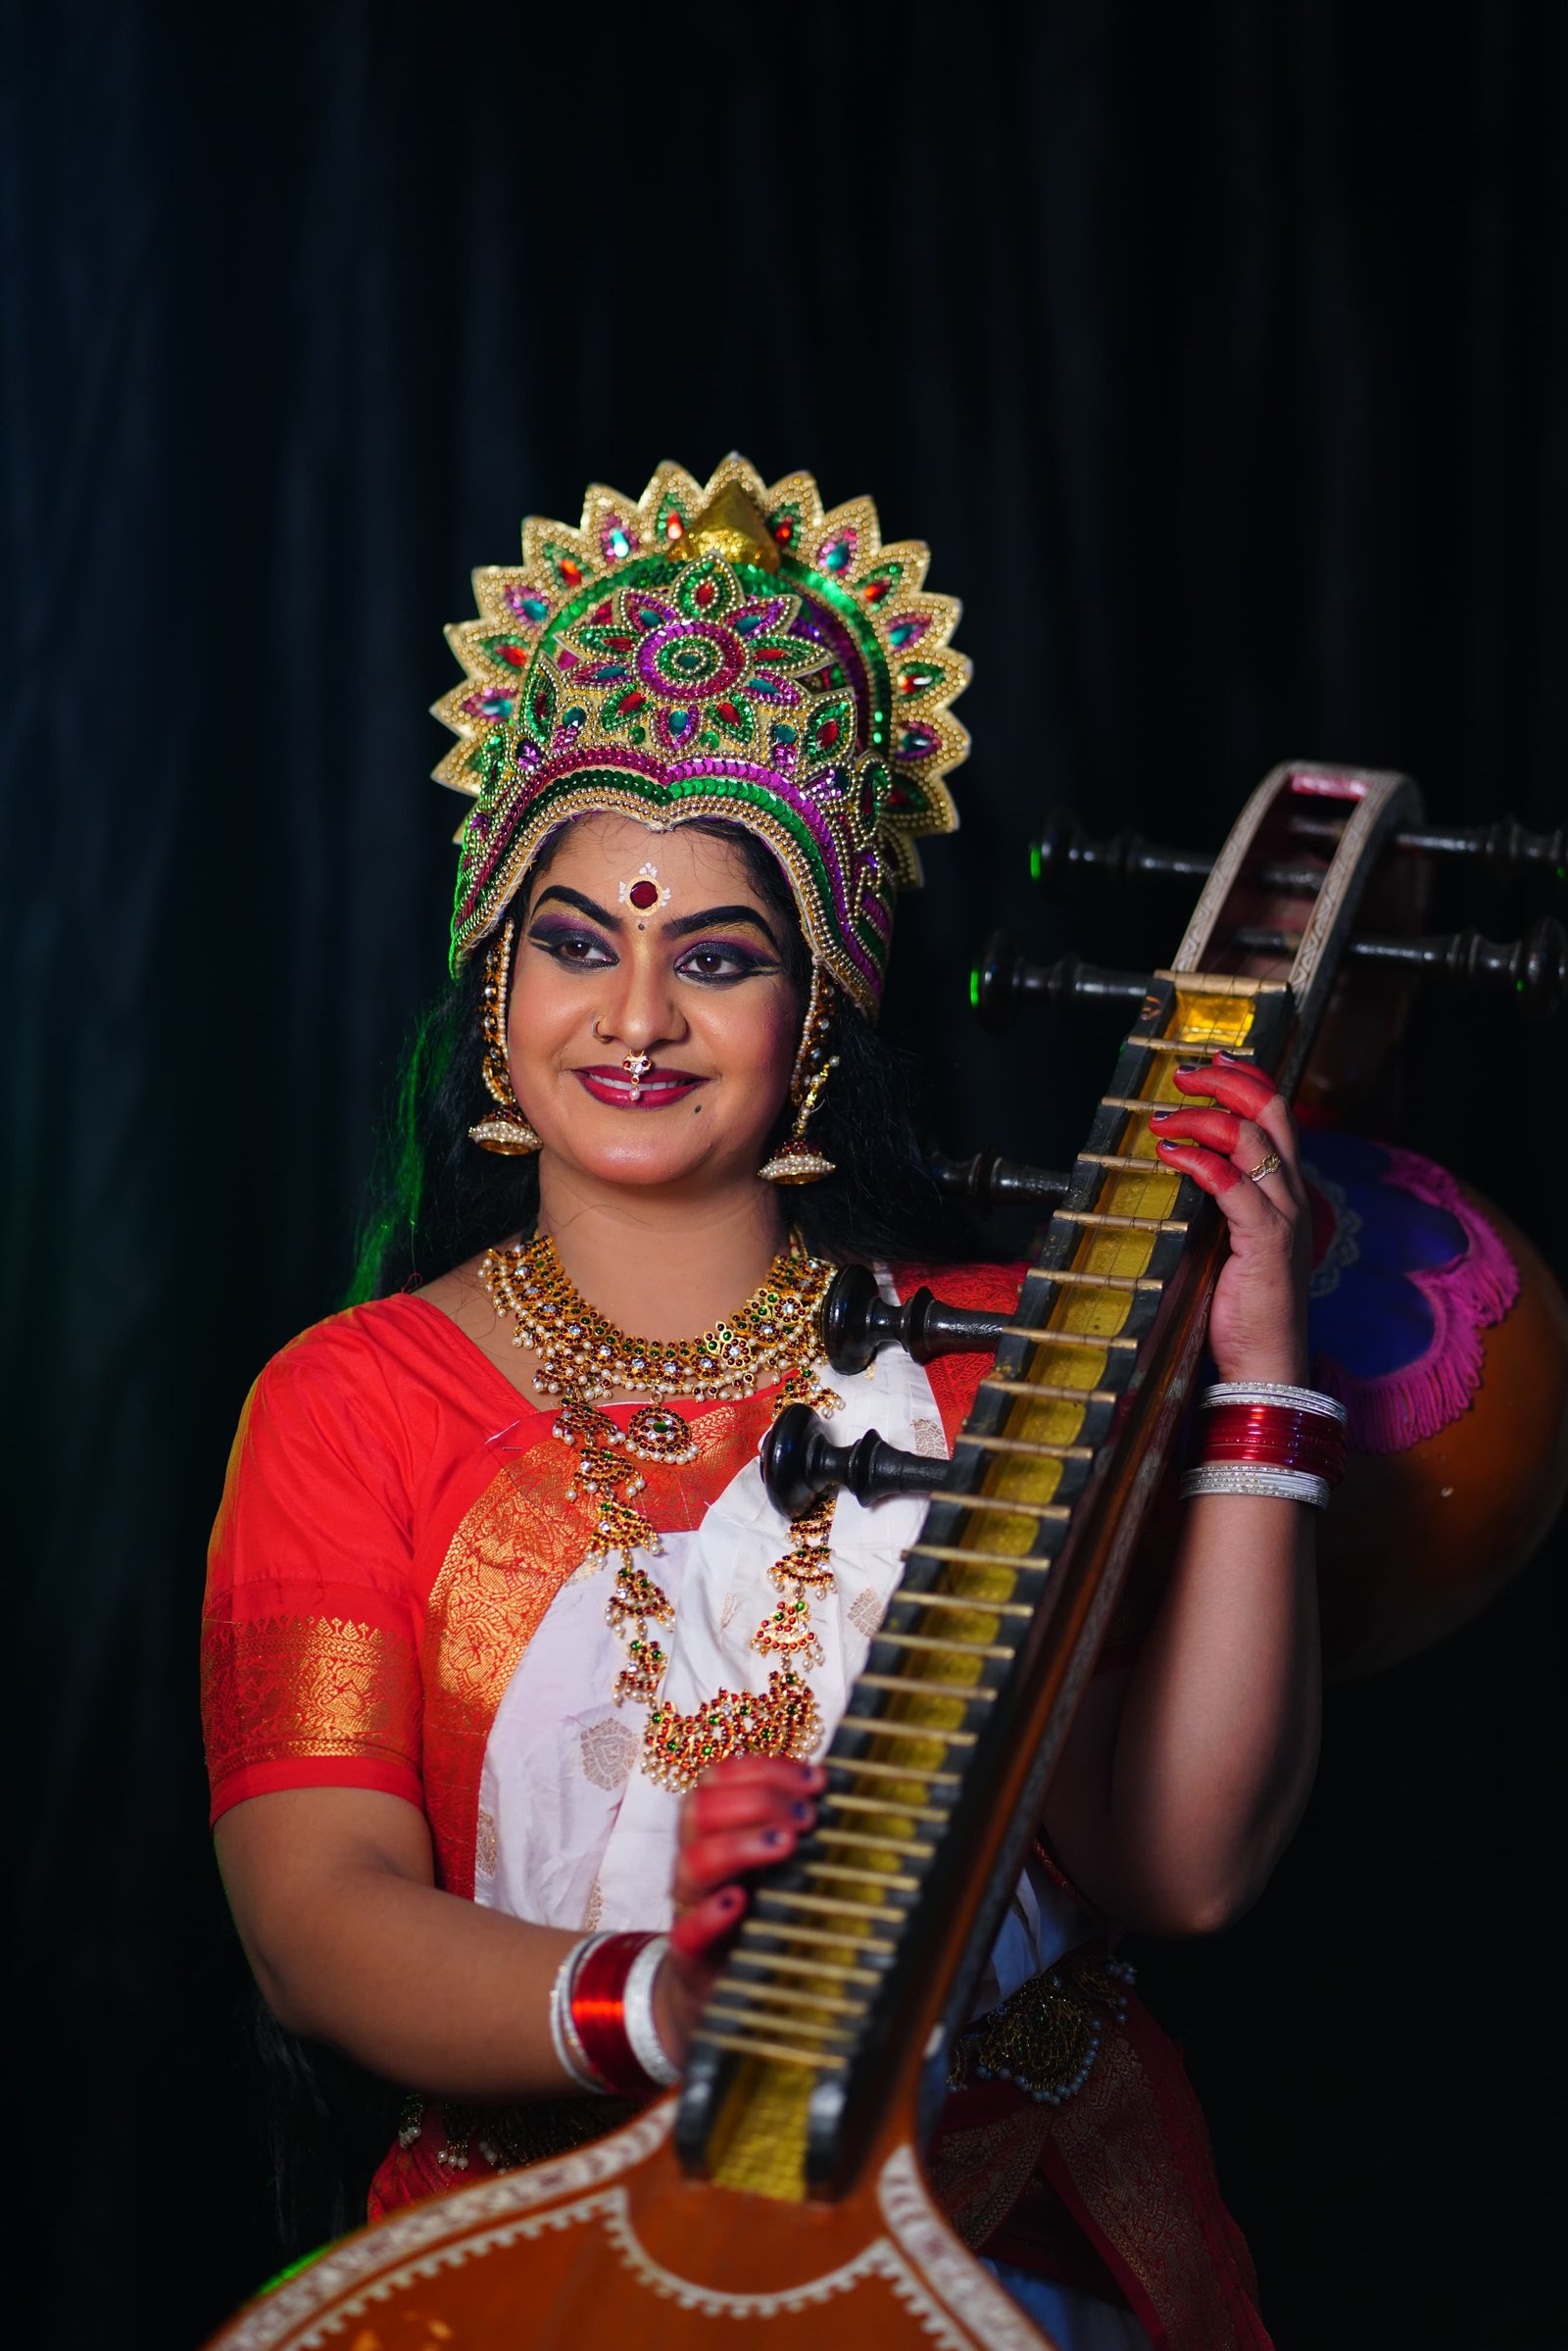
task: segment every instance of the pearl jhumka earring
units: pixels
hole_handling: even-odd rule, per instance
[[[828,1056],[825,1050],[833,1019],[832,987],[820,963],[813,960],[811,983],[805,1023],[788,1095],[797,1111],[791,1135],[758,1171],[762,1180],[787,1185],[805,1185],[836,1172],[835,1164],[806,1139],[806,1131],[816,1109],[831,1071],[839,1065],[839,1055]]]
[[[509,915],[485,955],[481,1023],[484,1045],[481,1072],[484,1087],[503,1114],[482,1119],[468,1129],[469,1138],[487,1151],[503,1155],[529,1155],[541,1150],[541,1141],[517,1102],[512,1083],[507,1043],[507,1019],[510,972],[514,939],[514,923]]]

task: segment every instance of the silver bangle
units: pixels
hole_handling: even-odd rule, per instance
[[[1237,1462],[1200,1465],[1184,1472],[1179,1481],[1179,1494],[1183,1499],[1215,1494],[1242,1494],[1298,1501],[1319,1508],[1326,1508],[1331,1491],[1327,1480],[1312,1473],[1261,1464]]]
[[[660,2036],[654,2013],[653,1997],[657,1975],[669,1947],[667,1935],[656,1935],[638,1951],[630,1966],[623,1990],[623,2026],[632,2055],[651,2080],[661,2087],[671,2087],[681,2081],[680,2069],[669,2059]]]
[[[1258,1382],[1218,1382],[1204,1389],[1197,1398],[1197,1409],[1201,1410],[1224,1404],[1254,1405],[1275,1405],[1333,1420],[1343,1428],[1348,1422],[1347,1408],[1340,1400],[1324,1393],[1286,1383]]]
[[[577,1971],[584,1957],[607,1937],[599,1934],[583,1938],[570,1947],[561,1963],[550,1994],[549,2017],[552,2041],[561,2069],[585,2091],[597,2095],[609,2095],[609,2086],[591,2066],[579,2038],[571,2015],[571,1993]]]

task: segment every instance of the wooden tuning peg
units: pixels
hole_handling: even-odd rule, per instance
[[[904,1348],[917,1364],[925,1364],[940,1355],[956,1352],[994,1352],[1012,1317],[1005,1313],[956,1307],[940,1300],[923,1285],[903,1304],[886,1301],[869,1267],[855,1264],[842,1269],[827,1290],[822,1311],[823,1348],[833,1369],[850,1375],[864,1370],[877,1352],[893,1345]]]
[[[847,1446],[834,1444],[821,1418],[803,1403],[790,1404],[777,1416],[760,1449],[762,1483],[771,1502],[787,1519],[798,1519],[834,1489],[844,1489],[867,1505],[902,1494],[928,1494],[939,1489],[951,1472],[950,1462],[905,1451],[886,1444],[873,1430]]]
[[[1085,962],[1071,953],[1048,967],[1028,961],[1010,934],[997,930],[986,941],[980,960],[971,974],[971,1000],[986,1030],[1001,1034],[1010,1027],[1027,1001],[1042,998],[1053,1011],[1090,1004],[1141,1005],[1150,989],[1148,975],[1108,969]]]
[[[965,1160],[939,1153],[931,1153],[927,1163],[934,1180],[946,1195],[966,1200],[983,1211],[1012,1202],[1051,1209],[1066,1195],[1071,1179],[1065,1171],[1045,1169],[1006,1159],[995,1152],[982,1151]]]

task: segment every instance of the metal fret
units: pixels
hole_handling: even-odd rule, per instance
[[[754,1913],[745,1920],[736,1954],[763,1961],[771,1960],[772,1954],[755,1949],[753,1938],[759,1935],[835,1950],[853,1948],[857,1955],[871,1953],[892,1957],[898,1946],[890,1940],[851,1930],[832,1932],[762,1919]]]
[[[784,2023],[801,2035],[842,2042],[853,2042],[855,2035],[841,2024],[821,2023],[796,2013],[797,2004],[806,2006],[808,1995],[782,1993],[777,1996],[777,2008],[771,2012],[764,2006],[732,2008],[712,2002],[704,2013],[715,2021],[744,2028],[760,2024],[763,2028]],[[863,2019],[864,2010],[857,2007],[852,2013]],[[820,2007],[821,2001],[811,2001],[811,2005]]]
[[[980,1385],[1009,1396],[1026,1398],[1075,1402],[1085,1404],[1117,1404],[1121,1399],[1117,1392],[1101,1389],[1081,1389],[1054,1383],[1037,1383],[1007,1378],[994,1373],[985,1375]],[[1058,1334],[1052,1332],[1047,1335],[1053,1344],[1057,1343]],[[1114,1339],[1102,1343],[1108,1347],[1122,1344]]]
[[[999,1567],[1018,1572],[1028,1570],[1045,1573],[1054,1563],[1053,1559],[1020,1554],[1007,1554],[966,1549],[960,1546],[925,1543],[921,1542],[901,1554],[906,1561],[916,1556],[968,1565]],[[994,1604],[977,1600],[976,1605],[987,1607]]]
[[[1211,1047],[1191,1044],[1180,1039],[1167,1036],[1146,1038],[1130,1035],[1123,1041],[1128,1048],[1181,1055],[1195,1064],[1200,1061],[1210,1062],[1221,1053],[1238,1059],[1250,1059],[1255,1057],[1255,1048],[1240,1041]]]
[[[1084,1226],[1142,1232],[1186,1234],[1190,1229],[1190,1220],[1182,1219],[1133,1216],[1093,1211],[1058,1208],[1054,1213],[1064,1221]]]
[[[869,2004],[864,1997],[845,1997],[842,1992],[836,1993],[794,1985],[760,1982],[742,1986],[747,2004],[767,2002],[786,2003],[820,2012],[824,2018],[844,2017],[863,2022]],[[821,2029],[846,2037],[844,2027],[830,2024],[824,2028],[807,2027],[808,2031]],[[704,2015],[716,2016],[723,2012],[710,2006]],[[731,2021],[745,2022],[745,2018],[735,2018]],[[772,2021],[763,2014],[760,2021]]]
[[[1092,1165],[1107,1168],[1156,1173],[1170,1177],[1177,1172],[1158,1160],[1150,1156],[1083,1151],[1078,1155],[1079,1159]]]
[[[915,1840],[838,1828],[825,1819],[819,1822],[815,1834],[819,1842],[845,1845],[879,1852],[891,1852],[914,1859],[928,1859],[936,1849],[929,1840]]]
[[[894,1904],[877,1905],[856,1902],[841,1898],[810,1894],[793,1889],[760,1889],[757,1895],[758,1915],[765,1919],[768,1915],[763,1904],[786,1904],[804,1908],[809,1913],[858,1919],[886,1926],[897,1924],[900,1916]]]
[[[1022,1335],[1047,1338],[1054,1344],[1066,1347],[1093,1348],[1136,1353],[1139,1342],[1114,1335],[1102,1337],[1052,1328],[1043,1333],[1024,1331]],[[1013,1335],[1014,1329],[1022,1331],[1022,1326],[1004,1327],[1002,1336]],[[1072,1391],[1074,1395],[1088,1392]]]
[[[868,1797],[847,1792],[830,1791],[826,1800],[832,1811],[847,1810],[925,1822],[937,1827],[944,1827],[951,1816],[938,1808],[901,1801],[895,1798]]]
[[[733,1954],[734,1960],[761,1968],[770,1968],[779,1972],[833,1982],[854,1981],[873,1987],[882,1981],[880,1972],[846,1964],[836,1966],[823,1962],[795,1959],[782,1954],[771,1955],[753,1952],[741,1945]]]
[[[1166,1286],[1164,1280],[1158,1278],[1115,1276],[1068,1268],[1036,1268],[1036,1277],[1056,1284],[1087,1288],[1095,1288],[1123,1293],[1142,1292],[1161,1292]],[[1046,1331],[1032,1333],[1019,1331],[1016,1335],[1050,1339],[1056,1336],[1054,1332]]]
[[[1016,1455],[1070,1460],[1088,1461],[1094,1458],[1094,1448],[1079,1445],[1062,1445],[974,1434],[960,1435],[957,1444],[1004,1455]]]
[[[1170,983],[1181,995],[1244,997],[1287,994],[1290,984],[1285,981],[1243,974],[1224,974],[1157,968],[1152,975],[1155,980]]]
[[[964,1494],[944,1490],[935,1490],[928,1498],[933,1502],[949,1503],[969,1510],[987,1510],[1006,1515],[1025,1517],[1041,1520],[1065,1521],[1071,1517],[1070,1506],[1062,1504],[1043,1504],[1022,1500],[1011,1500],[1004,1496]]]
[[[723,2051],[752,2056],[804,2067],[813,2072],[825,2070],[845,2071],[850,2063],[846,2056],[829,2052],[806,2052],[775,2042],[737,2034],[710,2033],[700,2028],[697,2038]]]
[[[965,1777],[955,1770],[927,1770],[919,1763],[880,1763],[862,1756],[853,1763],[843,1756],[828,1754],[823,1759],[823,1770],[844,1770],[865,1780],[924,1780],[926,1787],[962,1787]],[[837,1789],[826,1789],[832,1803],[872,1803],[870,1796],[839,1796]],[[906,1814],[910,1806],[900,1804],[895,1809]],[[948,1816],[941,1812],[941,1820],[948,1820]]]
[[[940,1638],[880,1629],[873,1637],[874,1641],[915,1651],[964,1654],[1005,1661],[1010,1661],[1015,1652],[1009,1648],[996,1644],[966,1641],[958,1637]]]
[[[869,1886],[893,1892],[909,1893],[918,1891],[920,1883],[917,1878],[904,1874],[879,1872],[846,1864],[838,1864],[810,1857],[802,1865],[804,1875],[812,1880],[825,1879]]]
[[[902,1738],[950,1745],[969,1746],[976,1743],[975,1734],[960,1730],[934,1730],[884,1717],[864,1717],[846,1712],[840,1719],[842,1725],[872,1736]],[[870,1765],[862,1766],[848,1758],[840,1760],[843,1768],[852,1771],[872,1769]],[[906,1694],[910,1686],[903,1681],[890,1685]],[[927,1773],[905,1776],[931,1777]]]
[[[908,1604],[920,1607],[951,1608],[991,1615],[1025,1619],[1033,1616],[1034,1610],[1029,1603],[1006,1600],[987,1600],[961,1594],[943,1592],[924,1592],[901,1589],[893,1596],[888,1605]]]
[[[994,1703],[996,1692],[982,1684],[953,1685],[906,1676],[884,1675],[864,1670],[858,1678],[857,1686],[929,1699],[955,1700],[964,1703]],[[938,1737],[947,1737],[947,1733],[937,1733]]]

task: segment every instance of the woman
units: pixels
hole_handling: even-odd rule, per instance
[[[883,546],[867,501],[825,514],[808,475],[768,486],[734,457],[703,487],[665,465],[638,503],[591,490],[579,531],[529,521],[521,568],[478,575],[482,618],[453,635],[470,677],[441,708],[463,739],[441,773],[474,795],[459,864],[452,996],[435,1046],[407,1224],[388,1233],[377,1298],[308,1332],[268,1366],[246,1406],[214,1543],[203,1653],[218,1855],[260,1987],[281,2023],[419,2092],[370,2192],[371,2211],[598,2133],[626,2110],[596,2094],[672,2081],[756,1871],[788,1855],[812,1825],[822,1753],[898,1574],[903,1505],[783,1524],[761,1494],[755,1450],[780,1401],[799,1394],[903,1443],[949,1449],[981,1368],[893,1366],[822,1389],[812,1318],[836,1259],[883,1258],[896,1280],[956,1249],[872,1035],[896,887],[918,879],[914,840],[956,823],[943,777],[967,747],[948,710],[968,669],[948,648],[956,607],[923,592],[925,550]],[[992,2011],[1114,1927],[1176,1935],[1216,1928],[1254,1898],[1301,1812],[1316,1754],[1318,1663],[1307,1510],[1216,1471],[1187,1509],[1137,1654],[1102,1669],[1081,1709],[983,1993]],[[1044,2156],[983,2230],[1005,2281],[1064,2345],[1188,2341],[1264,2341],[1195,2119],[1182,2112],[1158,2259],[1141,2259]],[[1215,1195],[1233,1244],[1213,1298],[1209,1345],[1223,1379],[1297,1384],[1304,1371],[1303,1217],[1288,1113],[1253,1071],[1217,1062],[1183,1081],[1210,1106],[1168,1114],[1158,1154]],[[963,2098],[933,2156],[935,2180],[963,2225]],[[948,1293],[1010,1303],[1018,1269],[948,1266]],[[624,1946],[623,1970],[595,2005],[578,1990]]]

